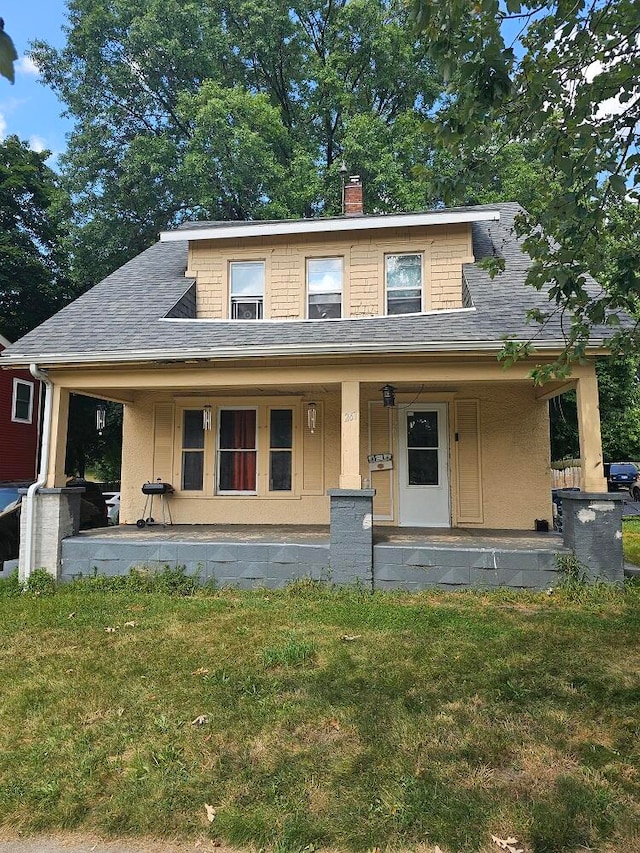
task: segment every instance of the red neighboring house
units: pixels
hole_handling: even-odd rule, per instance
[[[0,370],[0,482],[15,482],[32,481],[36,479],[37,456],[39,433],[39,419],[40,383],[34,379],[28,371],[20,370]],[[0,352],[10,345],[9,341],[0,335]]]

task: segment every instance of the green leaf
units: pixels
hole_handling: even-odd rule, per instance
[[[4,20],[0,17],[0,74],[9,80],[13,84],[15,81],[15,72],[13,63],[18,59],[18,55],[12,40],[8,34],[4,30]]]

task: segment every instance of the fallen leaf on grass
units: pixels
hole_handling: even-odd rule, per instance
[[[352,642],[361,638],[361,635],[343,635],[342,637],[341,635],[341,640],[345,642]]]
[[[519,844],[517,839],[513,837],[510,837],[506,839],[501,839],[493,835],[491,835],[492,840],[502,849],[510,853],[524,853],[523,849],[515,846]]]
[[[210,805],[205,803],[204,805],[206,812],[207,818],[210,823],[214,821],[216,814],[215,808]]]
[[[203,676],[209,674],[209,669],[202,667],[199,668],[191,672],[191,675],[196,676]]]
[[[138,624],[134,621],[128,621],[124,623],[124,627],[136,627],[136,624]]]
[[[115,627],[110,627],[110,626],[105,628],[105,632],[110,633],[115,633],[117,629],[119,626]]]
[[[70,619],[74,618],[76,615],[76,613],[75,612],[71,612],[68,616],[67,618]]]
[[[208,723],[209,719],[207,715],[203,714],[198,716],[190,722],[192,726],[202,726]]]

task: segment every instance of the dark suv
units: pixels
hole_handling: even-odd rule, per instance
[[[627,462],[623,463],[612,463],[608,466],[605,466],[605,470],[609,492],[621,489],[629,489],[631,492],[638,477],[639,471],[635,464]]]

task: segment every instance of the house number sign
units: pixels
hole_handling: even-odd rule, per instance
[[[369,469],[370,471],[385,470],[389,470],[393,468],[393,458],[391,453],[384,453],[380,454],[373,454],[368,456]]]

